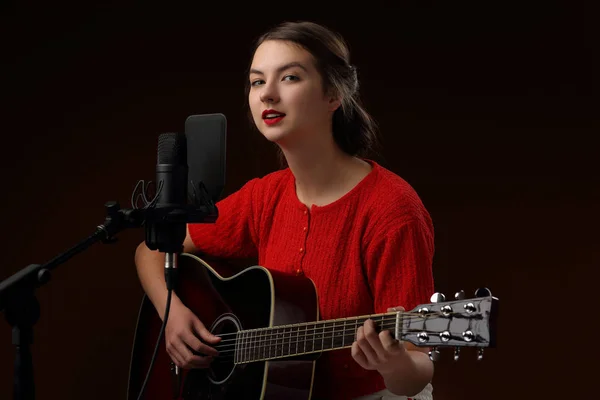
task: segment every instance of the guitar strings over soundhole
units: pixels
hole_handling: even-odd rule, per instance
[[[214,359],[208,370],[208,379],[214,384],[220,385],[229,379],[235,367],[233,353],[235,345],[230,342],[236,333],[241,330],[241,323],[234,314],[224,314],[217,318],[209,330],[215,335],[227,338],[215,346],[219,352],[219,356]]]

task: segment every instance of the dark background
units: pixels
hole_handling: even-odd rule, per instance
[[[117,2],[111,5],[56,2],[3,1],[0,7],[2,121],[2,230],[0,276],[1,280],[31,263],[44,263],[89,235],[105,219],[104,201],[117,200],[127,208],[131,192],[138,179],[154,180],[158,134],[181,130],[188,115],[221,112],[228,118],[226,195],[254,176],[261,176],[279,167],[273,147],[247,125],[243,88],[252,40],[270,26],[287,19],[311,19],[341,31],[350,44],[353,63],[358,66],[363,100],[380,125],[384,146],[380,161],[414,186],[432,215],[436,230],[436,256],[433,264],[437,289],[449,295],[463,288],[470,296],[477,287],[486,286],[500,299],[498,347],[487,352],[483,362],[475,362],[475,353],[466,351],[460,362],[453,363],[451,350],[444,351],[434,379],[435,399],[588,398],[595,377],[585,363],[593,360],[597,302],[593,292],[600,255],[598,240],[600,181],[595,137],[598,133],[598,43],[592,33],[596,12],[579,2],[417,2],[362,3],[333,6],[324,4],[259,2],[236,6],[222,2],[219,7]],[[133,262],[134,247],[144,238],[142,230],[122,232],[116,245],[97,244],[54,271],[52,281],[36,292],[42,308],[33,347],[38,399],[125,399],[129,361],[141,291]],[[9,324],[0,323],[0,398],[11,398],[13,351]]]

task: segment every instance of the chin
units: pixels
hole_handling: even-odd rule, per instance
[[[269,141],[275,143],[277,143],[283,141],[287,136],[285,132],[275,132],[267,130],[268,131],[263,131],[261,132],[264,137]]]
[[[291,133],[289,130],[282,127],[276,127],[262,126],[260,130],[263,136],[268,140],[276,143],[284,140],[289,137]]]

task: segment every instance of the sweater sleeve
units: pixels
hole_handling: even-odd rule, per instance
[[[366,268],[367,277],[374,300],[374,313],[385,313],[389,307],[402,306],[408,311],[422,303],[428,302],[434,291],[434,285],[432,269],[434,246],[433,227],[422,219],[416,218],[403,223],[396,227],[390,228],[376,236],[367,247]]]
[[[260,208],[257,201],[257,188],[259,179],[255,178],[246,183],[242,188],[216,203],[219,214],[215,223],[193,223],[187,224],[191,240],[201,253],[220,258],[248,258],[257,256],[258,240],[258,233],[255,228],[255,221],[257,217],[257,208]]]

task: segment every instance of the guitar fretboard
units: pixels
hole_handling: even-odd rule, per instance
[[[380,330],[387,329],[392,331],[392,336],[402,325],[402,313],[387,313],[360,317],[331,320],[239,331],[236,336],[235,355],[235,363],[239,364],[309,354],[350,347],[356,338],[357,329],[368,319],[372,319]]]

